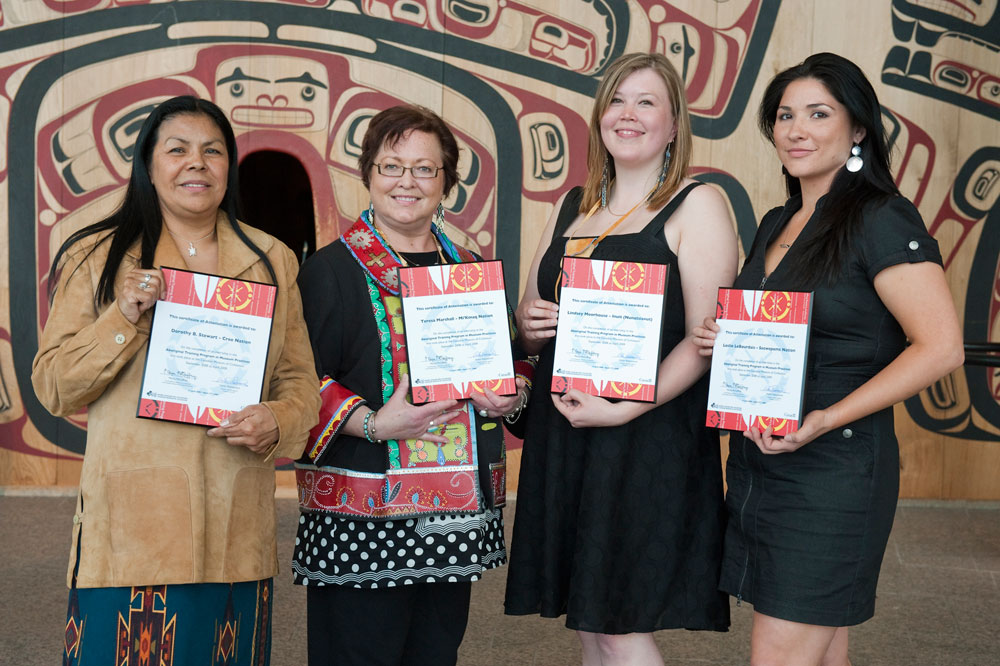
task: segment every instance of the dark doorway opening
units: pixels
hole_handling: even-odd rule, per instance
[[[316,250],[315,223],[312,189],[308,175],[304,167],[295,157],[283,152],[264,150],[249,154],[239,164],[239,173],[243,221],[280,239],[293,250],[300,262]]]

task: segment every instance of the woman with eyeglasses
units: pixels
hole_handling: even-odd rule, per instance
[[[442,118],[420,106],[396,106],[373,116],[363,140],[358,170],[370,196],[369,207],[340,239],[315,253],[302,267],[300,278],[306,320],[323,386],[321,419],[297,468],[301,513],[293,564],[294,582],[307,586],[309,665],[454,665],[468,619],[471,582],[506,562],[502,515],[505,454],[501,418],[516,422],[528,396],[531,364],[517,362],[517,395],[504,397],[487,390],[467,401],[438,401],[417,406],[408,401],[407,353],[399,295],[398,268],[479,261],[479,257],[453,243],[444,232],[442,200],[457,182],[458,145]],[[455,484],[459,468],[476,466],[474,490]]]

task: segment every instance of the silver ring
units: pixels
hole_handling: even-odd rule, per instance
[[[145,273],[144,276],[143,281],[148,283],[149,282],[151,278],[151,274],[147,273]]]
[[[148,283],[144,282],[140,282],[138,286],[142,290],[148,290],[149,286]]]
[[[478,414],[482,417],[486,418],[489,414],[487,409],[479,409]]]
[[[435,422],[432,418],[429,422],[428,428],[433,427],[435,423]]]

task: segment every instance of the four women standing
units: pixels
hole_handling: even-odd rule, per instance
[[[727,630],[728,593],[754,604],[752,663],[847,666],[847,627],[872,617],[877,578],[898,494],[898,454],[890,408],[962,363],[960,332],[935,241],[892,182],[877,96],[858,68],[838,55],[818,54],[776,76],[765,92],[758,121],[783,164],[790,200],[765,216],[735,286],[815,292],[804,418],[799,432],[780,438],[754,427],[731,441],[724,512],[717,432],[703,427],[717,287],[732,284],[737,262],[736,240],[722,196],[687,178],[692,141],[683,82],[664,56],[630,53],[610,65],[599,88],[590,127],[587,182],[562,196],[543,233],[517,314],[520,348],[539,357],[539,390],[530,395],[531,365],[521,363],[517,396],[478,395],[469,400],[410,404],[397,268],[480,260],[444,234],[442,201],[458,180],[456,139],[437,115],[418,107],[395,107],[373,117],[363,143],[359,169],[372,202],[351,229],[304,264],[299,280],[325,407],[297,470],[302,510],[293,566],[295,582],[308,586],[310,664],[453,664],[467,623],[471,582],[506,560],[502,524],[504,447],[500,419],[516,422],[530,397],[505,612],[559,617],[579,633],[585,665],[663,663],[650,633],[665,628]],[[132,602],[138,585],[195,617],[247,603],[258,615],[248,653],[267,656],[268,616],[258,616],[275,572],[271,456],[298,454],[319,402],[296,289],[294,256],[274,240],[235,219],[235,140],[222,112],[202,100],[175,98],[156,108],[140,133],[131,181],[120,212],[69,237],[53,263],[54,301],[32,374],[39,397],[57,415],[91,409],[70,573],[70,615],[90,627],[79,653],[99,662],[117,639],[109,617]],[[133,419],[151,308],[163,287],[162,264],[277,283],[279,291],[264,400],[207,432],[188,426]],[[576,390],[550,395],[562,259],[567,255],[670,265],[656,403],[611,402]],[[173,638],[174,654],[196,655],[215,636],[193,632]],[[468,492],[455,493],[458,469],[472,465]],[[407,473],[421,473],[421,486],[401,488]]]

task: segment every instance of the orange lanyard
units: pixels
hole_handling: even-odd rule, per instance
[[[645,197],[641,199],[630,209],[620,217],[598,236],[590,239],[585,238],[575,239],[575,233],[567,239],[563,256],[560,260],[560,267],[559,278],[554,289],[554,302],[559,303],[558,285],[562,278],[563,261],[566,256],[589,258],[598,244],[604,239],[639,207],[642,203],[647,202],[652,190]],[[584,218],[583,222],[578,226],[583,226],[597,211],[600,207],[600,201],[597,201]]]

